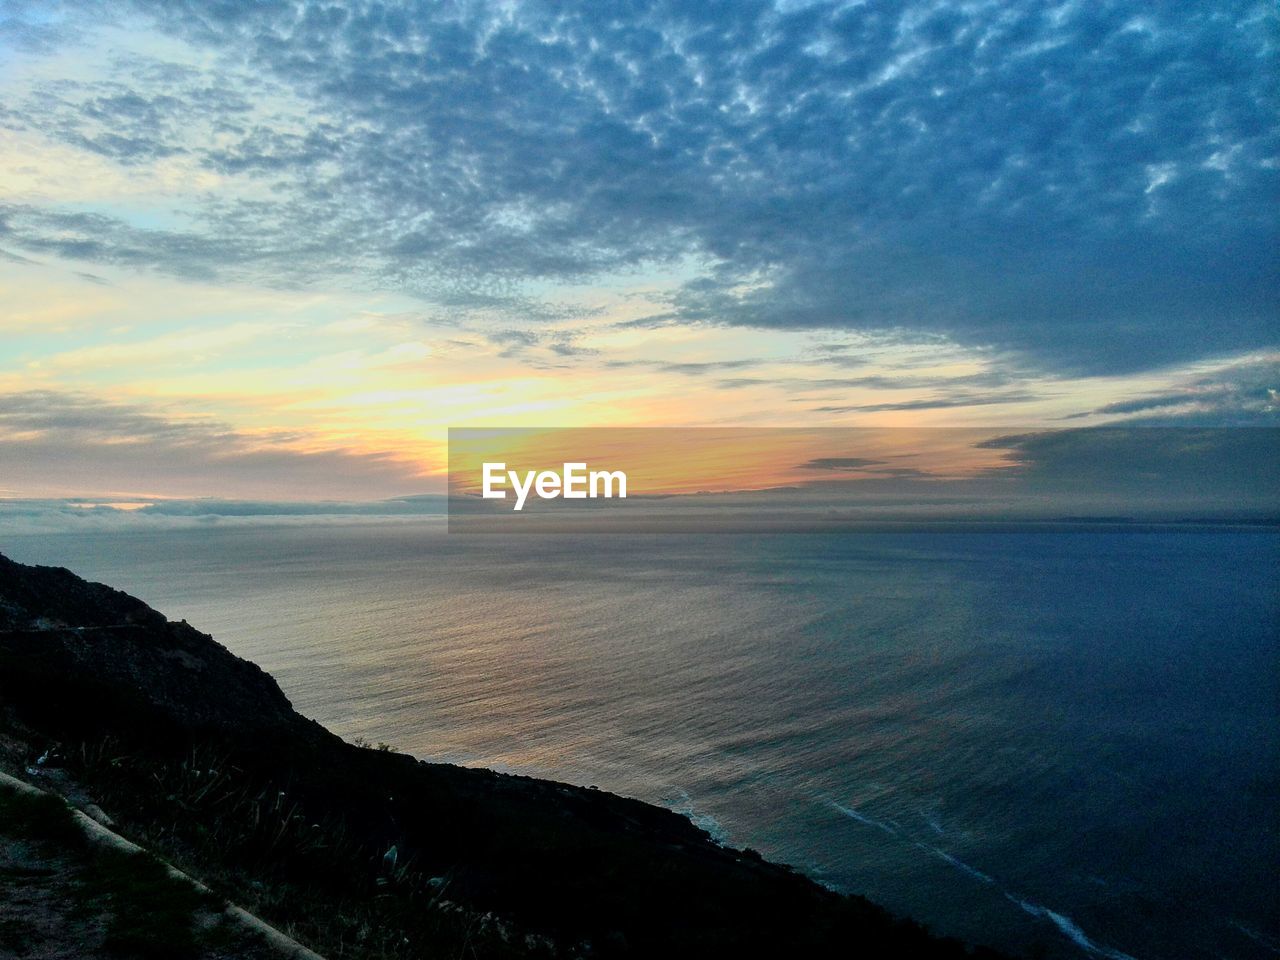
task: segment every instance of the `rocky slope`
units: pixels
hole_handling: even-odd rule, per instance
[[[424,762],[400,754],[350,745],[295,712],[272,678],[185,623],[173,623],[135,598],[60,569],[24,566],[0,556],[0,722],[10,763],[48,757],[35,771],[61,767],[62,780],[103,803],[120,828],[322,952],[335,956],[590,956],[594,957],[837,956],[994,957],[930,935],[857,897],[842,897],[749,851],[723,849],[681,815],[630,799],[560,783]]]

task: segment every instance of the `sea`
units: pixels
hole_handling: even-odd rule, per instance
[[[58,565],[137,595],[173,619],[184,619],[273,674],[297,709],[347,738],[361,737],[420,757],[593,785],[684,813],[721,843],[755,849],[836,890],[859,893],[942,934],[1038,957],[1261,959],[1280,955],[1280,533],[1220,529],[1064,532],[450,536],[440,518],[299,518],[0,534],[0,551],[19,561]]]

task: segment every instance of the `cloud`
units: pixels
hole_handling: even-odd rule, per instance
[[[279,496],[283,490],[294,500],[388,497],[425,489],[430,483],[419,465],[391,454],[301,445],[302,437],[285,431],[252,435],[211,419],[176,417],[131,404],[106,401],[87,395],[46,390],[0,394],[0,461],[6,465],[0,481],[6,488],[73,494],[89,490],[178,495],[206,494],[212,476],[223,496]]]
[[[11,263],[23,265],[33,265],[35,261],[2,249],[0,249],[0,258]]]
[[[998,437],[977,444],[982,448],[1004,450],[1019,482],[1041,494],[1065,499],[1088,497],[1136,506],[1149,505],[1175,510],[1182,505],[1265,513],[1273,520],[1280,505],[1280,429],[1272,427],[1204,427],[1111,426],[1039,432]]]
[[[688,361],[684,362],[644,359],[607,361],[605,365],[611,368],[645,368],[664,373],[672,373],[698,377],[711,373],[749,368],[768,363],[776,364],[784,361],[774,360],[768,361],[756,358],[741,358],[737,359],[703,361]],[[775,382],[766,380],[742,380],[743,383],[762,383]],[[732,381],[722,381],[723,385]]]
[[[835,471],[860,470],[883,465],[884,461],[880,460],[856,457],[824,457],[820,458],[813,458],[797,466],[801,469]]]
[[[1160,392],[1150,393],[1105,405],[1092,412],[1074,416],[1108,415],[1123,416],[1130,421],[1150,425],[1173,425],[1261,426],[1280,424],[1280,355],[1268,354],[1231,364],[1208,375],[1191,378]]]
[[[497,356],[507,359],[517,359],[532,369],[559,369],[571,366],[571,362],[596,355],[598,351],[577,345],[572,334],[566,332],[531,329],[508,328],[488,331],[484,335],[487,341],[498,348]]]
[[[826,405],[812,408],[814,412],[831,413],[908,411],[957,408],[1030,402],[1039,398],[1036,393],[1017,391],[997,395],[962,393],[946,397],[924,398],[918,400],[841,405]]]
[[[960,376],[944,376],[872,375],[847,378],[804,381],[797,381],[818,388],[832,387],[837,388],[861,387],[882,390],[908,390],[935,389],[941,387],[964,386],[999,387],[1011,382],[1010,375],[998,370],[991,370],[973,374]]]
[[[1016,382],[1010,375],[999,370],[993,369],[973,374],[957,376],[938,375],[924,376],[891,373],[853,377],[778,377],[768,380],[755,377],[723,378],[716,385],[723,389],[733,389],[768,384],[793,392],[805,392],[855,389],[921,391],[949,390],[958,387],[979,387],[998,388]],[[991,394],[984,397],[971,391],[955,391],[957,403],[943,402],[943,406],[1019,401],[1031,398],[1025,393]],[[682,366],[731,369],[740,366],[747,366],[764,361],[741,361],[730,364],[670,365],[666,368],[678,372],[704,372],[700,370],[681,371]],[[835,357],[822,356],[791,362],[808,365],[829,366]],[[890,406],[882,409],[925,409],[940,405],[937,399],[921,401],[925,406]],[[864,408],[850,406],[849,410]]]
[[[884,460],[856,457],[818,457],[796,465],[797,469],[818,471],[834,475],[857,474],[860,483],[869,483],[874,487],[877,481],[887,481],[904,482],[920,480],[937,480],[938,475],[919,468],[902,465],[891,465]],[[853,478],[841,475],[840,480],[847,482]]]
[[[254,242],[247,237],[137,227],[104,214],[47,210],[32,205],[0,203],[0,240],[32,252],[107,265],[155,269],[188,280],[208,281],[217,279],[228,271],[261,263],[264,259],[256,255]]]
[[[215,196],[191,192],[188,227],[139,227],[116,213],[86,214],[11,204],[0,223],[5,245],[93,262],[148,266],[186,277],[249,277],[298,286],[334,278],[421,294],[519,298],[523,291],[680,263],[701,265],[647,322],[930,332],[967,344],[994,345],[1056,372],[1125,372],[1275,343],[1277,153],[1275,60],[1266,47],[1277,15],[1269,3],[999,3],[878,3],[781,7],[757,1],[620,8],[594,3],[358,5],[142,1],[80,13],[62,7],[67,31],[91,36],[95,21],[141,24],[192,51],[184,65],[133,53],[103,78],[74,84],[34,83],[1,120],[134,166],[176,157],[226,179]],[[55,18],[16,9],[26,38]]]

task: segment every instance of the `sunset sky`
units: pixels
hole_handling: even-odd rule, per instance
[[[1277,263],[1279,19],[1274,3],[704,3],[694,4],[86,2],[0,2],[0,497],[380,498],[442,490],[448,426],[1081,426],[1105,423],[1277,425],[1280,381]]]

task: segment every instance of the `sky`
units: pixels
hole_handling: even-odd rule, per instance
[[[448,427],[1085,427],[1099,425],[1276,426],[1280,421],[1279,210],[1280,14],[1273,3],[1002,2],[377,3],[0,1],[0,497],[373,499],[443,491]]]

